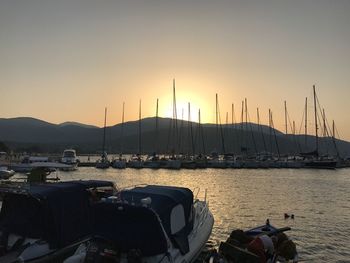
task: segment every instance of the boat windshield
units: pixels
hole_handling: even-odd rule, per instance
[[[74,158],[76,156],[74,151],[65,151],[63,156],[65,157]]]
[[[101,202],[94,205],[94,212],[95,216],[94,225],[94,235],[97,237],[101,237],[113,242],[121,251],[126,252],[135,248],[139,249],[144,256],[150,256],[162,254],[167,252],[167,241],[165,234],[158,217],[152,209],[138,206],[134,206],[126,204]]]

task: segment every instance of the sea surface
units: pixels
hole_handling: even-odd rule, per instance
[[[141,184],[171,185],[187,187],[193,190],[195,195],[199,189],[198,198],[204,198],[206,190],[210,208],[214,216],[215,222],[211,237],[207,244],[208,248],[216,247],[225,240],[233,229],[247,229],[265,223],[266,219],[270,219],[271,224],[280,227],[290,226],[292,230],[287,233],[296,243],[299,253],[300,259],[311,262],[350,262],[350,169],[326,170],[294,169],[223,169],[172,170],[130,169],[119,170],[111,168],[104,170],[99,170],[95,168],[81,167],[75,172],[59,172],[60,180],[85,179],[100,179],[114,181],[119,188]],[[295,219],[284,219],[284,213],[295,214]]]

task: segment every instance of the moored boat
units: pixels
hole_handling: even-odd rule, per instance
[[[73,256],[67,259],[64,263],[89,262],[128,262],[172,262],[176,263],[187,262],[193,262],[197,257],[208,240],[212,230],[214,220],[206,201],[193,200],[193,192],[186,188],[150,185],[121,191],[119,200],[108,200],[95,204],[95,210],[94,237],[88,242],[81,245]]]
[[[237,229],[232,231],[228,239],[220,244],[219,253],[214,250],[209,253],[205,261],[212,262],[232,263],[241,262],[253,262],[251,263],[268,262],[274,263],[281,262],[298,262],[298,255],[295,244],[284,232],[290,230],[290,227],[277,228],[269,224],[269,220],[267,220],[266,224],[244,231]]]
[[[8,167],[2,166],[0,168],[0,179],[8,179],[14,175],[15,173],[15,171],[13,170],[9,170]]]
[[[61,168],[61,170],[66,171],[72,171],[77,170],[78,166],[79,160],[77,157],[76,152],[74,149],[68,149],[64,150],[61,160],[61,164],[62,163],[70,166],[67,168]]]
[[[112,195],[115,191],[113,183],[106,181],[73,181],[69,182],[47,183],[37,183],[33,184],[23,183],[14,183],[0,184],[0,190],[2,201],[0,216],[0,262],[4,263],[17,262],[58,262],[62,260],[73,253],[80,243],[86,240],[91,234],[92,211],[91,206],[95,198]]]
[[[125,169],[127,164],[127,163],[126,159],[121,155],[123,154],[120,154],[119,157],[112,160],[111,164],[113,168],[121,169]]]

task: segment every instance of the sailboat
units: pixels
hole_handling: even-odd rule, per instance
[[[159,157],[157,153],[158,134],[158,100],[157,98],[156,109],[156,114],[155,125],[155,129],[154,148],[154,152],[150,155],[149,155],[144,163],[144,167],[146,168],[150,168],[155,169],[160,168],[161,164]]]
[[[124,159],[122,154],[123,150],[123,145],[124,121],[124,114],[125,104],[123,101],[122,117],[121,132],[119,140],[120,140],[120,152],[118,158],[114,159],[112,162],[112,167],[114,168],[121,169],[125,169],[126,167],[126,162],[127,164],[125,157]]]
[[[173,79],[173,117],[171,120],[169,132],[170,138],[172,140],[170,152],[169,157],[166,157],[162,158],[161,163],[161,167],[167,169],[174,169],[176,170],[181,168],[181,161],[176,154],[176,150],[178,139],[177,115],[176,100],[175,83],[175,79]]]
[[[132,156],[128,163],[128,166],[131,168],[143,168],[143,162],[141,154],[141,101],[140,99],[139,106],[139,122],[138,137],[139,135],[138,142],[138,154]]]
[[[105,150],[106,132],[106,124],[107,108],[105,108],[105,115],[104,124],[103,135],[102,152],[101,159],[99,159],[96,163],[95,167],[100,169],[104,169],[109,168],[110,164],[109,160],[108,159],[107,152]]]
[[[223,154],[225,155],[225,145],[224,140],[221,123],[221,119],[219,124],[220,115],[218,99],[218,94],[216,94],[216,138],[218,141],[220,137],[220,140]],[[215,149],[211,154],[208,161],[208,167],[213,168],[227,168],[226,160],[223,159]],[[219,133],[220,131],[220,135],[219,137]]]
[[[188,120],[187,124],[188,134],[188,144],[190,144],[192,146],[187,148],[192,148],[191,149],[192,153],[192,156],[190,150],[188,149],[188,153],[184,156],[183,157],[181,161],[181,166],[182,168],[191,169],[195,169],[196,167],[196,163],[194,159],[195,149],[193,135],[193,131],[191,119],[190,107],[190,103],[188,103]]]
[[[325,158],[319,155],[319,145],[318,130],[318,126],[317,105],[316,104],[317,100],[315,88],[315,85],[313,85],[314,108],[315,120],[315,147],[314,156],[310,159],[305,161],[304,163],[304,167],[306,168],[327,169],[335,169],[337,164],[337,161],[332,158],[327,157]]]

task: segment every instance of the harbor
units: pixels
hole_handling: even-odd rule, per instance
[[[272,224],[282,227],[288,226],[293,229],[287,233],[297,245],[300,259],[304,259],[313,262],[348,262],[350,248],[348,243],[344,241],[349,230],[348,223],[350,219],[348,213],[350,196],[348,190],[350,186],[350,169],[323,170],[303,169],[268,169],[242,169],[232,170],[228,169],[180,170],[176,171],[161,169],[156,170],[146,169],[125,169],[121,170],[111,169],[98,169],[87,167],[80,167],[77,171],[57,172],[62,181],[98,179],[112,181],[120,188],[146,184],[169,185],[187,187],[195,192],[199,191],[198,198],[203,199],[207,188],[207,199],[209,203],[209,207],[215,219],[214,227],[210,238],[206,246],[206,250],[218,247],[221,241],[225,241],[233,229],[245,229],[260,225],[268,218]],[[294,214],[294,219],[289,218],[285,219],[284,213]],[[16,174],[12,180],[23,176]]]
[[[350,262],[350,165],[350,121],[348,113],[350,92],[350,0],[331,1],[219,0],[85,1],[1,0],[0,5],[0,88],[2,99],[0,106],[0,263],[257,263]]]

